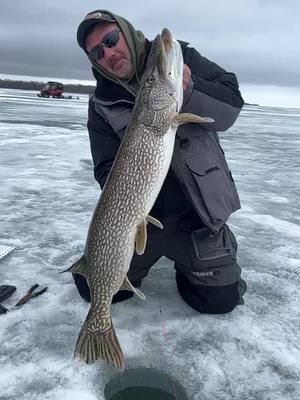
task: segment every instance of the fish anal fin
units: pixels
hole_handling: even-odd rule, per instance
[[[179,125],[181,125],[187,123],[212,123],[216,121],[212,118],[208,117],[201,117],[197,115],[190,113],[180,113],[182,114],[178,114],[174,117],[174,121]]]
[[[86,276],[86,264],[84,256],[83,256],[69,268],[68,269],[61,272],[59,273],[69,272],[79,274],[84,276],[85,278]]]
[[[143,300],[145,300],[145,296],[142,291],[137,288],[134,287],[129,280],[127,276],[126,276],[124,280],[123,284],[120,289],[121,290],[127,290],[133,292],[140,298]]]
[[[138,255],[142,255],[144,252],[146,247],[147,237],[147,229],[146,224],[147,226],[146,220],[142,220],[144,221],[138,225],[135,240],[135,246],[136,252]]]
[[[161,222],[157,219],[149,215],[146,217],[146,221],[160,228],[161,229],[163,229],[163,226]]]

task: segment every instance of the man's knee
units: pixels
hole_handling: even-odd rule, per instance
[[[242,300],[241,293],[239,289],[239,282],[224,286],[208,286],[192,284],[190,280],[183,274],[179,271],[176,271],[176,279],[178,291],[183,300],[191,307],[197,311],[202,313],[219,314],[227,313],[233,310],[238,304],[242,304]]]
[[[242,297],[246,290],[246,284],[241,278],[241,269],[236,260],[237,248],[237,243],[233,234],[227,225],[224,225],[219,232],[212,236],[206,227],[195,230],[191,234],[191,241],[194,252],[194,257],[191,261],[187,259],[185,264],[175,262],[177,287],[180,295],[190,306],[200,312],[216,314],[231,312],[237,304],[243,304],[243,299]]]

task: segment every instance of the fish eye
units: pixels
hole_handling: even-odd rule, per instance
[[[153,75],[151,76],[147,79],[147,82],[150,84],[154,83],[155,79]]]

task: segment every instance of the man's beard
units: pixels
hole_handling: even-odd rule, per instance
[[[133,66],[131,60],[130,60],[126,58],[121,58],[123,59],[116,60],[112,60],[112,62],[110,68],[112,73],[119,78],[124,79],[131,77],[133,70]]]

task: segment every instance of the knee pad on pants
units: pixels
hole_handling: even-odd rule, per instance
[[[224,286],[215,286],[193,285],[186,276],[179,271],[176,271],[176,279],[178,291],[183,300],[191,307],[197,311],[202,313],[217,314],[221,314],[229,312],[233,310],[240,300],[240,297],[238,289],[238,282]]]

